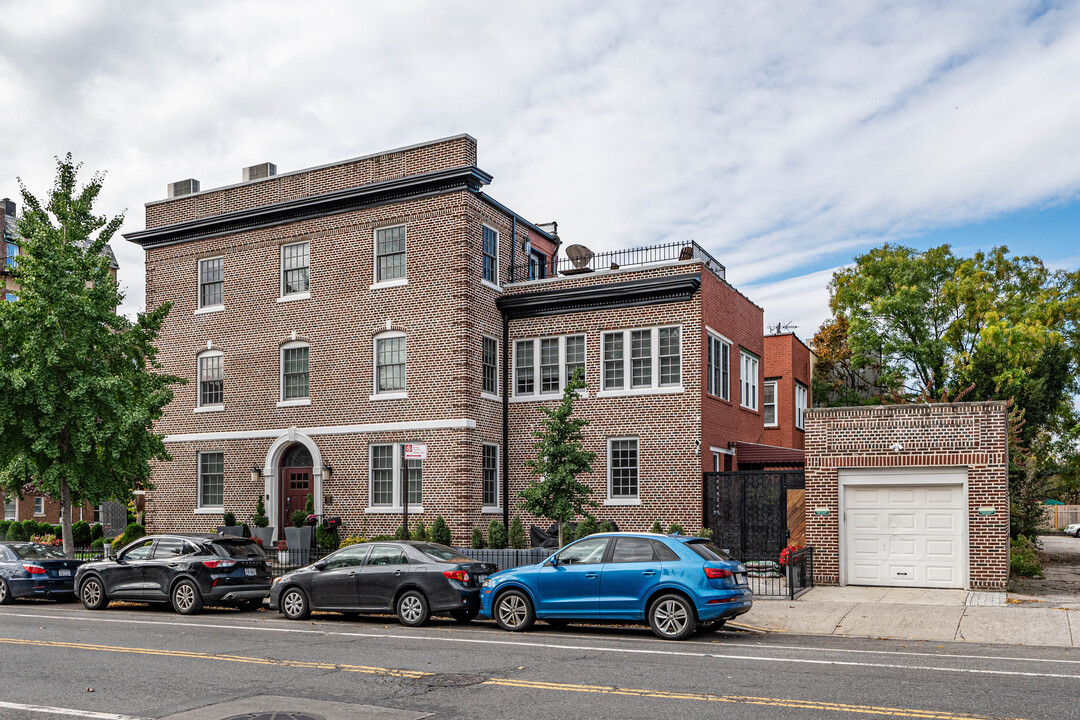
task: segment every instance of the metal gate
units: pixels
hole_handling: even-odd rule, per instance
[[[804,470],[792,471],[748,471],[705,473],[703,480],[704,504],[704,525],[712,531],[715,545],[730,551],[735,557],[743,561],[768,558],[776,560],[789,541],[787,490],[805,488]]]

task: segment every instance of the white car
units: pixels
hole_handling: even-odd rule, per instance
[[[1068,525],[1064,530],[1064,534],[1080,538],[1080,523],[1077,523]]]

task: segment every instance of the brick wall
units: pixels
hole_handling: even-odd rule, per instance
[[[1009,519],[1007,422],[1004,402],[985,402],[849,408],[817,409],[808,410],[806,434],[806,543],[814,547],[815,583],[839,584],[841,562],[839,524],[838,469],[843,468],[895,468],[962,467],[967,469],[968,492],[969,580],[971,589],[1005,589],[1009,571]],[[994,515],[979,516],[979,507],[993,507]],[[815,515],[817,507],[829,508],[828,515]],[[899,452],[891,448],[896,442],[903,446]]]
[[[797,382],[807,389],[807,406],[810,406],[811,350],[792,333],[766,336],[764,340],[764,354],[763,363],[765,380],[776,380],[777,427],[764,427],[762,443],[772,445],[803,449],[805,437],[804,429],[796,428],[795,397],[795,386]]]

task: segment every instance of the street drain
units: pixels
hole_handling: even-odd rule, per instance
[[[285,711],[264,711],[231,716],[223,720],[326,720],[322,716],[308,713]]]
[[[418,678],[418,682],[430,687],[462,687],[479,684],[485,681],[485,678],[479,675],[463,673],[445,673],[443,674],[435,674]]]

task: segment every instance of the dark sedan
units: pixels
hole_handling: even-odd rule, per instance
[[[64,601],[74,600],[74,578],[77,568],[84,562],[67,558],[60,548],[34,543],[13,541],[0,543],[0,604],[5,604],[17,597],[51,597]]]
[[[112,600],[170,604],[178,614],[196,614],[207,604],[236,606],[246,610],[258,608],[270,589],[271,577],[266,558],[258,544],[247,538],[210,534],[188,534],[184,535],[156,535],[142,538],[126,546],[113,558],[87,563],[79,568],[75,585],[83,605],[92,610],[104,608]]]
[[[359,544],[342,549],[311,565],[286,574],[275,580],[268,605],[290,619],[305,619],[313,609],[343,612],[348,615],[367,613],[395,613],[402,624],[409,626],[422,626],[432,614],[448,614],[460,622],[468,622],[475,618],[480,609],[479,592],[483,580],[498,569],[495,565],[481,563],[466,557],[449,547],[435,543],[402,541]]]

